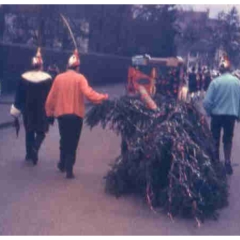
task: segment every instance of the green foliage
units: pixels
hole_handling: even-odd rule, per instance
[[[175,56],[175,49],[174,40],[176,32],[175,26],[176,14],[176,9],[174,5],[71,5],[40,5],[37,7],[31,5],[28,7],[11,7],[10,11],[16,11],[16,23],[14,27],[14,33],[10,37],[10,41],[14,36],[16,43],[26,43],[32,36],[32,32],[40,31],[41,40],[42,46],[48,46],[65,49],[72,49],[72,42],[67,31],[64,27],[58,13],[63,13],[69,21],[78,42],[79,47],[85,48],[86,41],[88,42],[89,52],[96,52],[126,56],[130,56],[141,53],[147,53],[156,56]],[[24,32],[19,38],[18,29]],[[35,14],[29,14],[35,10]],[[27,21],[31,19],[31,24]],[[37,25],[35,27],[30,25]]]
[[[240,50],[240,25],[239,14],[236,8],[234,6],[229,12],[225,13],[226,12],[221,12],[218,16],[219,24],[216,29],[217,30],[213,33],[215,34],[215,38],[218,38],[219,47],[220,47],[225,51],[226,51],[230,59],[234,65],[238,66],[239,62]]]
[[[134,6],[134,9],[133,9],[135,17],[134,19],[132,28],[135,39],[134,44],[135,54],[139,52],[144,54],[147,53],[154,56],[165,57],[176,56],[175,37],[177,33],[176,21],[177,15],[177,11],[175,5],[141,5],[139,6]]]
[[[171,98],[158,95],[154,99],[158,106],[157,111],[148,110],[145,106],[139,99],[126,96],[111,101],[107,101],[100,105],[94,107],[87,113],[86,122],[91,128],[99,124],[104,128],[109,127],[122,136],[121,155],[118,157],[106,176],[106,191],[118,197],[125,194],[134,193],[145,198],[151,209],[155,211],[162,208],[170,217],[179,215],[180,216],[195,218],[198,223],[206,217],[216,217],[218,209],[227,205],[228,189],[225,172],[222,164],[214,159],[214,146],[209,128],[204,117],[198,111],[193,105],[184,103],[178,102]]]

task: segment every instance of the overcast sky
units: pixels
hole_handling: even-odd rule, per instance
[[[185,5],[181,5],[186,9],[190,9],[192,8],[194,10],[203,10],[203,11],[209,8],[210,12],[210,17],[216,17],[218,13],[218,12],[223,11],[221,10],[227,11],[233,7],[234,5],[237,8],[239,13],[240,13],[240,3],[239,5],[235,4],[226,4],[222,5],[214,4],[197,4],[195,5],[191,4],[187,4]]]

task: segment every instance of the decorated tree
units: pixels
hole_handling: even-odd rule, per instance
[[[157,95],[154,99],[158,107],[156,110],[149,110],[138,97],[134,97],[124,96],[118,99],[106,101],[101,105],[93,107],[87,114],[86,122],[91,128],[100,124],[104,128],[108,127],[120,135],[122,139],[121,150],[121,154],[116,159],[106,176],[106,191],[118,197],[127,194],[134,193],[145,199],[151,209],[156,212],[162,209],[167,213],[170,218],[177,216],[191,217],[197,221],[198,225],[207,217],[217,217],[217,210],[227,205],[228,192],[228,188],[225,171],[221,163],[214,158],[214,145],[212,139],[211,134],[205,119],[192,104],[183,103],[171,98],[165,96]]]

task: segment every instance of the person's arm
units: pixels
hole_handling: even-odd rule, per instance
[[[240,84],[239,86],[239,105],[238,114],[237,121],[240,122]]]
[[[203,101],[203,105],[208,115],[210,116],[212,112],[212,110],[214,106],[214,101],[215,87],[215,83],[213,82],[211,82],[208,89],[206,93],[206,95]]]
[[[85,77],[83,75],[80,83],[81,90],[82,92],[88,100],[96,104],[100,103],[104,100],[108,99],[108,94],[102,94],[98,93],[95,91],[89,86],[87,81]]]
[[[20,81],[18,83],[15,95],[14,104],[12,104],[10,110],[10,114],[14,117],[19,117],[21,114],[22,109],[23,111],[24,102],[25,104],[26,94],[26,90],[23,81],[25,80],[20,79]]]
[[[54,115],[54,111],[56,102],[57,94],[57,81],[54,81],[46,100],[45,107],[46,115],[49,117],[53,117]]]

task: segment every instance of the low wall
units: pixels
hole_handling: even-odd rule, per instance
[[[127,77],[128,69],[131,63],[131,59],[127,58],[110,55],[89,53],[90,54],[81,54],[81,72],[85,75],[88,80],[90,85],[103,85],[108,84],[123,83],[127,81]],[[32,57],[36,54],[36,48],[30,47],[24,45],[10,44],[4,44],[0,43],[0,77],[2,88],[2,93],[10,93],[14,91],[16,87],[17,82],[23,72],[29,70]],[[43,48],[42,52],[45,70],[48,65],[54,63],[58,65],[61,71],[64,71],[69,57],[72,53],[72,51],[61,51],[50,49]]]

